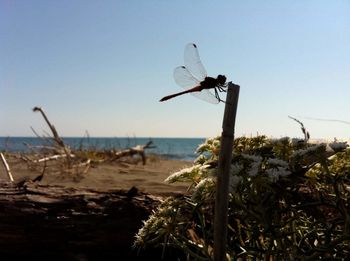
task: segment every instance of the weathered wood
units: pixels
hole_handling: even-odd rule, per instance
[[[67,156],[66,154],[62,155],[64,154],[60,155],[55,155],[43,158],[36,160],[33,161],[33,163],[38,163],[52,160],[56,160],[60,158],[66,158]],[[71,154],[70,155],[71,158],[75,157],[75,155]]]
[[[68,147],[66,146],[61,138],[58,134],[57,130],[55,129],[54,125],[51,124],[42,108],[40,107],[34,107],[33,110],[35,112],[40,112],[44,119],[48,125],[52,133],[54,141],[56,142],[59,147],[61,147],[66,155],[67,162],[69,167],[70,167],[71,163],[70,151]]]
[[[225,110],[223,120],[220,153],[219,155],[218,172],[216,188],[215,213],[214,222],[214,261],[222,261],[226,260],[227,225],[228,223],[227,217],[228,211],[228,199],[229,177],[230,168],[232,157],[232,151],[234,136],[235,121],[237,109],[240,86],[231,83],[228,83],[228,87]]]
[[[0,252],[1,260],[161,260],[161,251],[153,252],[154,258],[145,256],[147,252],[138,255],[136,250],[132,248],[135,234],[142,225],[142,220],[147,219],[148,215],[158,206],[163,198],[136,192],[134,188],[128,190],[102,191],[87,189],[77,189],[58,186],[48,186],[29,183],[21,188],[15,187],[10,183],[2,182],[0,186]]]
[[[5,169],[10,181],[13,182],[14,182],[14,180],[9,166],[4,155],[2,154],[4,153],[0,153],[1,159],[2,162],[5,168]]]
[[[115,153],[114,158],[114,159],[118,159],[127,156],[132,156],[136,154],[140,155],[142,159],[144,165],[146,164],[146,160],[145,149],[152,148],[154,148],[154,146],[152,146],[153,141],[149,141],[147,144],[143,145],[138,145],[132,148],[129,148]]]

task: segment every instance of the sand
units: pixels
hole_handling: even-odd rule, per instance
[[[94,164],[85,174],[79,174],[61,173],[57,171],[53,171],[52,168],[48,167],[43,178],[39,183],[43,185],[56,185],[77,188],[87,188],[102,191],[121,189],[127,190],[134,186],[141,192],[153,194],[184,193],[188,187],[188,184],[167,184],[163,182],[171,173],[175,172],[191,165],[192,163],[188,161],[175,160],[171,160],[154,156],[149,156],[145,166],[138,160],[132,160],[109,162]],[[42,167],[33,170],[22,160],[17,157],[9,156],[7,158],[13,177],[15,181],[19,181],[26,177],[33,178],[41,174]],[[0,180],[9,180],[4,167],[0,165]],[[55,164],[54,161],[49,164]]]

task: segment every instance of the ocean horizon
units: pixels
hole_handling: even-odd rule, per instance
[[[133,147],[137,145],[144,145],[151,140],[156,148],[147,149],[146,153],[158,155],[167,158],[172,159],[192,161],[199,156],[195,152],[199,145],[205,141],[205,138],[194,138],[152,137],[86,137],[61,137],[66,145],[74,149],[93,149],[100,150],[123,149]],[[53,141],[48,138],[44,138],[32,136],[25,137],[13,136],[6,137],[0,137],[0,151],[17,152],[27,153],[36,150],[41,146],[50,146]]]

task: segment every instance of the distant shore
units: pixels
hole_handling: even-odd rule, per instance
[[[101,150],[122,149],[145,144],[151,140],[153,142],[154,148],[147,150],[147,153],[159,155],[159,156],[171,159],[182,160],[188,160],[193,161],[198,156],[195,152],[198,146],[204,142],[205,138],[159,138],[155,137],[151,138],[141,137],[63,137],[64,143],[73,149],[82,150]],[[37,146],[49,145],[52,140],[35,137],[0,137],[0,151],[17,152],[34,152]]]

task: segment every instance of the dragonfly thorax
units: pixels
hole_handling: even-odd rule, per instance
[[[205,77],[204,81],[201,82],[200,85],[203,89],[208,89],[215,88],[215,87],[224,85],[226,82],[226,77],[223,75],[218,75],[217,78],[209,77]]]
[[[220,85],[224,85],[226,82],[226,76],[222,75],[218,75],[216,81],[217,79],[218,84]]]

